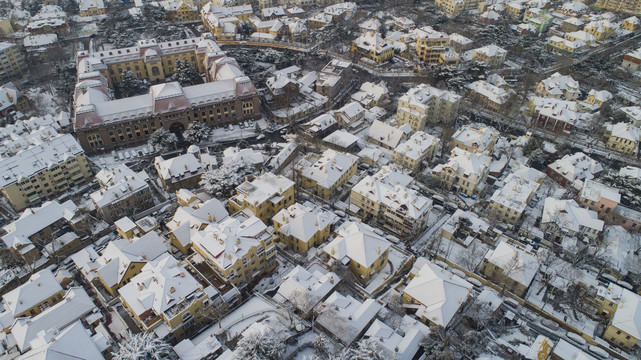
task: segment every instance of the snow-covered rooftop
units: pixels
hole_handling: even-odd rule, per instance
[[[530,285],[539,268],[539,264],[537,258],[533,255],[511,245],[502,239],[494,250],[491,250],[484,256],[487,261],[503,269],[509,278],[527,287]]]
[[[278,228],[278,232],[286,236],[291,236],[300,241],[307,243],[317,232],[321,231],[331,224],[332,217],[327,211],[317,211],[302,204],[296,203],[289,207],[281,210],[273,217],[273,221],[282,225]]]
[[[417,131],[406,141],[398,145],[394,150],[394,151],[403,155],[413,160],[417,160],[421,158],[428,150],[439,145],[439,139],[429,134],[422,131]]]
[[[311,272],[301,266],[297,266],[283,277],[283,281],[274,297],[275,300],[285,303],[286,302],[290,303],[304,314],[310,311],[331,292],[341,279],[334,272],[322,273],[318,270]]]
[[[330,188],[358,161],[358,157],[352,154],[339,152],[330,149],[325,151],[318,159],[315,163],[308,167],[302,168],[302,176],[315,181],[320,186],[326,188]]]
[[[582,208],[573,200],[561,200],[550,197],[546,198],[542,216],[541,223],[554,223],[562,229],[566,231],[579,232],[583,228],[592,229],[601,232],[604,226],[604,221],[599,219],[597,213],[591,210]]]
[[[416,275],[405,288],[404,293],[410,296],[420,304],[417,311],[417,316],[427,318],[431,322],[444,327],[447,327],[454,316],[459,309],[467,299],[473,286],[467,281],[432,263],[428,262],[420,269]]]
[[[354,261],[364,267],[369,268],[391,247],[391,243],[375,232],[373,228],[363,223],[351,222],[347,222],[340,227],[336,233],[336,237],[328,244],[322,250],[331,257],[345,264],[350,261]]]
[[[32,318],[18,318],[10,330],[16,341],[18,348],[23,352],[31,348],[30,342],[38,337],[39,332],[46,332],[52,329],[62,329],[82,318],[87,314],[98,309],[92,300],[83,288],[79,287],[72,287],[66,293],[63,300],[47,309],[41,313]]]
[[[101,256],[97,261],[101,266],[96,270],[106,285],[111,287],[121,282],[129,269],[130,263],[147,263],[153,261],[158,258],[167,251],[162,238],[155,232],[151,232],[139,238],[129,239],[120,239],[112,241],[106,246]]]
[[[554,162],[548,166],[550,168],[572,183],[578,180],[584,181],[592,179],[604,169],[600,163],[581,152],[576,153],[571,155],[566,155],[562,158]]]
[[[381,357],[386,359],[409,360],[413,359],[420,347],[421,341],[426,337],[429,332],[429,328],[424,324],[408,315],[405,315],[399,327],[395,330],[376,318],[363,337],[370,338],[380,345]]]
[[[375,318],[382,306],[373,299],[368,299],[363,302],[361,302],[349,295],[345,296],[335,291],[323,303],[319,304],[315,311],[319,313],[317,323],[327,330],[343,343],[349,344],[357,338]]]

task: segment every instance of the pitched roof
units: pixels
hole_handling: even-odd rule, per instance
[[[432,263],[426,263],[419,271],[406,287],[404,292],[419,302],[420,306],[417,313],[434,323],[447,327],[450,322],[460,307],[466,300],[473,286],[468,282],[440,267]]]
[[[344,262],[347,259],[352,260],[368,268],[386,251],[391,247],[391,243],[376,233],[372,227],[362,223],[348,222],[341,227],[337,232],[337,236],[328,244],[324,247],[323,251],[338,261]]]
[[[63,290],[62,286],[58,282],[53,274],[50,270],[45,269],[33,274],[26,282],[17,288],[3,295],[3,299],[6,309],[16,316]]]

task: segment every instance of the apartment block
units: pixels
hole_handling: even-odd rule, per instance
[[[196,233],[192,238],[192,247],[194,251],[202,256],[210,267],[225,281],[232,284],[241,289],[261,276],[270,272],[277,266],[276,257],[276,249],[273,239],[273,229],[264,224],[257,216],[246,217],[243,213],[238,213],[219,222],[208,226],[203,230]]]
[[[44,142],[35,143],[26,149],[12,156],[0,159],[0,172],[3,176],[0,180],[0,191],[16,211],[20,211],[30,206],[38,205],[47,199],[56,197],[66,192],[74,186],[82,184],[92,179],[93,174],[90,168],[84,151],[71,134],[63,134]]]
[[[245,181],[236,188],[236,195],[232,196],[228,201],[228,205],[229,209],[232,214],[240,211],[244,211],[257,217],[265,223],[268,223],[272,217],[282,210],[294,204],[294,182],[283,176],[270,173],[263,173],[252,181]]]
[[[358,162],[358,157],[351,154],[339,152],[332,150],[326,150],[322,155],[310,154],[298,164],[300,169],[301,187],[324,199],[329,200],[333,196],[337,194],[337,189],[346,184],[351,177],[355,175]]]
[[[432,208],[432,200],[409,188],[409,184],[403,185],[395,180],[408,176],[394,171],[387,167],[383,167],[380,171],[372,176],[367,176],[354,186],[350,193],[350,207],[357,215],[365,220],[375,219],[381,223],[385,229],[397,235],[404,237],[418,234],[426,227],[430,212]]]
[[[422,131],[425,127],[427,123],[434,124],[442,122],[447,123],[453,121],[456,116],[460,102],[461,96],[449,91],[438,89],[425,84],[421,84],[409,90],[409,91],[398,99],[397,122],[400,124],[409,124],[414,131]]]
[[[111,224],[122,217],[136,214],[153,206],[154,204],[150,188],[146,181],[147,175],[144,171],[136,173],[123,164],[109,169],[104,169],[96,174],[96,178],[101,186],[101,189],[91,194],[90,198],[96,206],[98,212],[102,219]]]
[[[15,77],[20,77],[23,72],[26,71],[26,65],[24,56],[16,44],[5,42],[0,42],[0,80],[3,81]]]

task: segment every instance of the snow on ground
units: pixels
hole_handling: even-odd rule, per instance
[[[214,332],[217,336],[226,331],[229,340],[239,335],[251,325],[256,322],[262,319],[268,322],[271,327],[277,332],[283,330],[287,327],[283,324],[288,323],[287,316],[284,312],[260,297],[254,296],[242,305],[222,319],[219,325]]]
[[[277,258],[278,264],[277,268],[269,275],[265,277],[254,287],[254,291],[261,293],[264,293],[277,288],[283,281],[283,277],[289,273],[294,267],[291,263],[283,261],[281,258]]]
[[[490,246],[477,239],[474,239],[467,248],[451,240],[441,237],[439,245],[439,255],[445,258],[450,262],[456,264],[469,271],[476,269],[483,259],[488,250],[490,250]]]
[[[568,309],[564,312],[555,310],[552,305],[544,303],[543,298],[545,291],[541,291],[538,295],[539,289],[545,285],[536,279],[532,284],[527,300],[530,302],[556,318],[559,319],[581,331],[593,337],[598,322],[591,320],[581,313],[576,311],[578,318],[575,318],[571,309]]]
[[[387,265],[372,278],[365,288],[366,292],[369,294],[371,294],[393,279],[394,275],[398,272],[399,268],[403,266],[407,261],[409,257],[392,247],[389,252],[388,261],[392,264]]]
[[[263,130],[267,129],[268,125],[265,119],[261,119],[254,121],[249,121],[250,125],[248,128],[241,129],[239,125],[233,125],[233,129],[231,130],[227,127],[218,128],[212,129],[211,141],[216,142],[225,142],[237,140],[254,137],[259,135]],[[261,131],[256,132],[255,126],[258,125]]]
[[[60,109],[56,103],[55,98],[51,91],[47,89],[38,87],[30,88],[26,93],[26,95],[41,115],[46,115],[48,114],[54,116],[60,113]]]

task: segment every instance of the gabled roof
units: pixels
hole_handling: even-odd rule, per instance
[[[92,300],[83,288],[79,287],[73,287],[67,291],[63,300],[32,318],[23,318],[17,319],[15,323],[11,328],[11,332],[15,339],[18,347],[23,352],[31,347],[30,341],[37,338],[38,334],[43,331],[48,331],[52,329],[62,329],[74,322],[82,318],[87,314],[98,309]]]
[[[121,282],[122,279],[132,262],[137,262],[146,263],[154,260],[158,258],[167,251],[162,239],[156,232],[150,232],[139,238],[129,239],[120,239],[110,242],[106,247],[98,261],[102,266],[96,270],[100,275],[103,281],[109,286],[113,286]]]
[[[330,225],[332,218],[327,212],[323,211],[315,212],[312,208],[296,203],[285,209],[282,209],[272,218],[274,222],[278,222],[282,226],[277,231],[286,236],[291,236],[306,243],[318,232]]]
[[[50,270],[44,269],[32,275],[29,280],[17,288],[5,294],[3,298],[6,310],[16,316],[63,290],[53,274]]]
[[[641,297],[638,295],[624,288],[623,290],[620,301],[612,319],[612,325],[630,335],[636,339],[641,339]]]
[[[81,322],[78,321],[58,333],[57,329],[45,329],[50,332],[44,334],[40,333],[37,338],[32,340],[32,350],[17,358],[20,360],[65,360],[69,359],[88,360],[105,360],[100,351]]]
[[[362,223],[348,222],[341,227],[337,232],[337,236],[329,244],[324,247],[324,252],[339,261],[343,262],[348,259],[368,268],[377,260],[391,247],[391,243],[376,233],[372,227]]]
[[[426,318],[433,322],[446,328],[462,304],[466,301],[473,286],[468,282],[438,266],[432,263],[426,263],[419,271],[406,287],[404,293],[417,300],[421,304],[416,314]]]
[[[489,262],[503,269],[504,275],[513,280],[527,287],[531,283],[539,268],[538,260],[532,255],[512,246],[506,242],[502,240],[495,249],[490,251],[485,255],[485,259]]]

